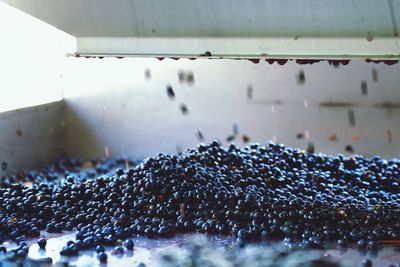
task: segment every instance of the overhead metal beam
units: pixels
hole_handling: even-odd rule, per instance
[[[167,1],[151,0],[29,0],[1,0],[53,25],[58,28],[75,36],[78,41],[78,53],[85,55],[185,56],[198,56],[208,50],[216,57],[243,57],[252,58],[265,57],[288,58],[351,58],[396,59],[400,58],[400,0],[314,0],[302,1],[280,0],[192,0],[171,0]]]

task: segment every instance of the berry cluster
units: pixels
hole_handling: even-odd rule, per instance
[[[40,230],[44,229],[48,232],[61,232],[65,230],[77,230],[76,241],[65,247],[64,255],[75,254],[80,250],[106,245],[116,245],[118,240],[123,240],[137,234],[151,237],[167,237],[173,234],[196,231],[209,234],[235,235],[241,244],[248,240],[277,239],[289,242],[300,242],[304,247],[321,248],[332,240],[342,247],[355,243],[362,249],[377,249],[379,240],[399,240],[400,230],[400,187],[400,160],[385,160],[378,157],[367,158],[356,155],[348,158],[341,155],[333,156],[314,154],[272,143],[265,146],[254,144],[241,149],[233,145],[225,148],[215,141],[208,145],[200,144],[197,149],[191,149],[178,156],[162,154],[147,159],[134,168],[117,169],[114,174],[101,176],[96,179],[76,179],[72,176],[53,183],[34,183],[31,188],[17,183],[0,189],[0,236],[4,239],[16,239],[39,236]],[[99,255],[102,261],[107,259]]]
[[[92,179],[99,175],[108,174],[115,168],[125,166],[125,165],[134,166],[132,161],[122,158],[103,160],[95,159],[85,162],[75,158],[63,158],[37,170],[33,170],[23,171],[12,175],[0,177],[0,187],[8,187],[15,183],[26,183],[24,184],[47,182],[54,182],[66,177],[70,176],[78,180],[85,179]]]

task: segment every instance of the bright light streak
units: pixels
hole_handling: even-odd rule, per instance
[[[76,51],[76,39],[69,35],[31,16],[5,4],[0,2],[0,16],[1,20],[0,27],[0,112],[57,101],[62,99],[62,72],[66,54],[72,52]]]

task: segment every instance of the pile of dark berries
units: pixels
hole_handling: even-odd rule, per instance
[[[377,156],[370,158],[359,156],[345,157],[341,155],[332,156],[314,154],[272,143],[265,146],[254,144],[241,149],[234,145],[224,148],[215,141],[208,145],[200,144],[197,149],[191,149],[178,156],[162,154],[146,159],[134,168],[118,169],[111,174],[98,176],[99,171],[93,175],[96,179],[77,179],[73,176],[48,183],[35,183],[30,187],[20,184],[12,184],[0,189],[0,238],[13,240],[39,236],[40,230],[57,233],[67,230],[76,230],[76,241],[68,243],[60,253],[64,255],[76,255],[80,250],[104,246],[116,246],[118,240],[124,240],[135,235],[144,235],[150,238],[167,237],[177,233],[196,232],[211,234],[234,235],[240,244],[250,241],[265,240],[284,240],[288,243],[296,242],[307,248],[323,248],[329,243],[335,242],[342,248],[356,243],[361,249],[377,249],[380,241],[400,239],[400,186],[400,159],[384,160]],[[104,251],[99,251],[99,259],[106,262]],[[134,247],[127,240],[125,246],[128,250]]]
[[[116,168],[128,165],[133,167],[135,162],[122,158],[104,160],[94,159],[86,162],[89,167],[84,168],[84,162],[78,159],[72,158],[65,158],[56,161],[40,169],[25,171],[12,175],[0,177],[0,187],[8,187],[15,183],[20,183],[25,184],[34,183],[38,184],[42,182],[55,182],[66,177],[72,177],[77,180],[92,179],[100,175],[106,174],[110,174],[110,172]]]

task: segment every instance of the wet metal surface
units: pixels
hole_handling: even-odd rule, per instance
[[[186,242],[197,237],[204,237],[205,235],[196,233],[180,235],[167,239],[151,239],[143,237],[133,237],[135,247],[133,251],[128,251],[122,255],[113,255],[111,252],[114,247],[106,247],[106,252],[108,256],[108,262],[106,265],[100,263],[96,257],[96,252],[93,250],[87,250],[79,253],[79,256],[71,257],[61,257],[59,253],[60,249],[70,240],[75,240],[75,233],[68,233],[61,235],[57,234],[47,235],[48,239],[46,250],[41,250],[34,241],[27,241],[30,246],[29,257],[36,259],[46,257],[51,257],[54,263],[67,261],[73,266],[135,266],[140,263],[144,263],[148,266],[156,266],[157,256],[163,251],[173,248],[177,249],[183,253],[183,248]],[[345,267],[360,266],[363,259],[368,258],[373,261],[374,266],[388,266],[391,264],[398,264],[400,261],[399,247],[393,246],[385,246],[378,252],[362,252],[356,249],[351,248],[343,249],[331,249],[326,251],[326,256],[332,257],[333,260],[341,263]],[[217,248],[221,248],[225,246],[231,247],[235,246],[235,239],[229,236],[207,236],[210,246]],[[271,252],[272,247],[276,246],[277,243],[258,243],[252,245],[265,247],[265,252]],[[7,248],[12,248],[16,246],[14,243],[6,243]]]
[[[162,251],[174,247],[182,247],[185,243],[193,238],[203,236],[200,234],[185,234],[166,239],[151,239],[143,237],[135,237],[131,239],[135,242],[135,247],[133,251],[127,251],[122,255],[114,255],[110,252],[115,248],[111,246],[105,248],[108,258],[107,266],[135,266],[140,263],[144,263],[148,266],[154,266],[157,255]],[[68,261],[71,265],[82,266],[103,266],[96,257],[96,253],[94,249],[79,252],[79,256],[71,257],[60,256],[59,252],[64,245],[70,240],[75,240],[75,234],[71,232],[66,234],[47,234],[43,232],[42,235],[48,238],[46,248],[45,250],[40,249],[36,242],[32,240],[27,242],[30,247],[28,256],[34,259],[49,257],[53,258],[53,263]],[[216,236],[209,236],[210,244],[213,246],[218,247],[234,245],[234,239],[230,237]],[[16,247],[16,243],[5,243],[7,248],[12,248]]]

